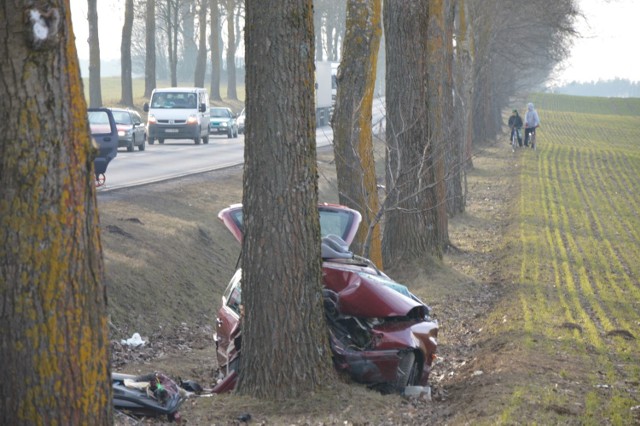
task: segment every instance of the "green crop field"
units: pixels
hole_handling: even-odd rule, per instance
[[[640,420],[640,109],[640,99],[591,98],[538,94],[532,97],[542,121],[537,137],[538,151],[519,149],[514,155],[520,163],[519,229],[513,237],[513,250],[506,262],[515,277],[515,295],[511,308],[503,308],[496,316],[504,315],[506,311],[518,319],[498,328],[498,333],[509,333],[521,339],[522,350],[531,363],[531,374],[542,374],[529,383],[517,385],[502,413],[502,421],[508,424],[522,421],[522,404],[561,408],[542,411],[530,421],[540,424],[569,422],[573,424],[637,424]]]

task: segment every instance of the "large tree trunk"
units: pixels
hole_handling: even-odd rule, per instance
[[[298,398],[332,382],[335,378],[322,302],[320,236],[315,134],[313,9],[311,0],[281,0],[277,2],[246,0],[247,116],[252,117],[246,129],[243,207],[243,223],[245,234],[242,251],[244,317],[241,367],[238,388],[240,393],[268,399]],[[278,106],[273,110],[264,109],[266,104]]]
[[[124,23],[122,32],[121,47],[121,82],[122,80],[121,98],[120,103],[133,108],[132,66],[131,49],[132,32],[134,17],[134,4],[133,0],[126,0],[125,5],[125,12]]]
[[[351,249],[368,257],[382,268],[381,238],[379,220],[380,205],[378,195],[372,136],[372,109],[376,75],[377,58],[381,33],[381,0],[348,0],[347,5],[347,16],[345,40],[343,46],[342,60],[339,65],[337,98],[332,123],[334,138],[334,147],[340,203],[362,212],[363,219]]]
[[[210,99],[212,100],[221,101],[220,82],[221,63],[220,40],[220,16],[218,0],[211,0],[210,7],[211,12],[210,13],[211,38],[210,42],[211,50],[211,78]]]
[[[2,163],[0,170],[0,255],[0,359],[2,363],[0,386],[0,425],[111,425],[112,415],[106,299],[93,168],[93,156],[86,117],[87,113],[76,52],[68,2],[49,4],[45,10],[19,1],[7,1],[0,4],[0,58],[0,156]],[[47,25],[48,34],[33,31],[36,25]]]
[[[386,213],[383,242],[383,259],[386,267],[401,261],[410,261],[414,259],[423,259],[430,255],[440,255],[440,237],[438,211],[437,176],[435,146],[430,139],[427,88],[427,30],[428,14],[427,5],[413,0],[384,1],[384,22],[386,46],[386,112],[386,138],[388,147],[386,167],[386,178],[387,196],[384,203]]]
[[[322,26],[323,18],[323,13],[320,12],[318,5],[319,2],[315,1],[314,4],[314,30],[315,34],[314,38],[315,40],[315,49],[316,61],[323,61],[323,24]]]
[[[195,40],[196,0],[184,1],[186,0],[179,0],[179,20],[180,24],[177,27],[182,43],[181,55],[179,56],[178,81],[191,81],[194,76],[195,68],[198,58],[198,46]]]
[[[227,69],[227,99],[232,100],[237,100],[236,74],[235,55],[236,51],[235,34],[234,22],[235,0],[226,0],[227,22],[227,32],[228,42],[226,59]]]
[[[199,5],[198,17],[199,29],[199,42],[198,53],[195,71],[194,81],[195,87],[204,87],[207,53],[206,36],[207,22],[206,18],[207,14],[207,6],[208,0],[200,0]]]
[[[97,6],[97,0],[88,0],[89,44],[89,102],[91,107],[98,107],[102,106],[101,84],[100,55],[98,23]]]
[[[166,22],[166,28],[168,44],[168,56],[171,87],[177,87],[178,83],[177,73],[178,53],[178,42],[179,20],[179,0],[168,0],[166,5],[167,9],[166,14],[167,17]]]
[[[156,87],[156,45],[155,41],[156,33],[156,15],[155,10],[156,0],[147,0],[146,6],[145,29],[145,88],[144,97],[149,98],[152,92]]]
[[[465,211],[466,205],[465,185],[466,177],[466,160],[464,156],[465,148],[467,119],[466,110],[469,103],[468,88],[467,84],[469,80],[467,73],[468,47],[465,12],[465,0],[454,0],[449,34],[448,39],[448,56],[451,61],[451,83],[453,87],[452,91],[454,95],[453,102],[453,126],[451,134],[451,142],[447,159],[449,165],[447,175],[447,205],[449,216],[454,216]],[[455,39],[457,41],[455,54],[453,50],[452,32],[457,28]]]
[[[435,210],[434,218],[437,222],[435,229],[436,235],[436,250],[434,254],[440,255],[449,242],[448,231],[448,220],[446,196],[445,163],[447,147],[450,143],[450,136],[449,127],[453,122],[452,112],[453,108],[451,87],[449,83],[449,77],[450,73],[448,53],[447,22],[446,18],[450,0],[430,0],[428,4],[428,40],[427,44],[428,52],[428,89],[429,139],[431,143],[431,158],[427,160],[432,170],[430,174],[434,187],[434,191],[429,191],[433,204],[431,208]]]

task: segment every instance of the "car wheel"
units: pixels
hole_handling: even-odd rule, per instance
[[[135,136],[134,138],[133,136],[131,141],[127,146],[127,152],[132,152],[134,151],[135,143]]]
[[[158,139],[159,143],[160,144],[164,144],[164,139]]]
[[[418,382],[418,377],[419,369],[415,354],[412,350],[403,354],[399,364],[395,385],[395,387],[398,392],[402,392],[405,387],[417,384]]]
[[[236,127],[234,138],[238,138],[239,132],[238,134],[238,130]]]
[[[205,144],[208,144],[209,142],[209,135],[206,136],[202,138],[202,142]]]
[[[155,143],[155,139],[151,138],[153,139],[149,139],[149,144],[152,145]]]
[[[233,130],[231,129],[230,128],[227,132],[227,134],[228,138],[232,138],[233,136]]]
[[[142,143],[138,146],[139,151],[144,151],[145,149],[146,141],[146,137],[147,136],[143,137]]]

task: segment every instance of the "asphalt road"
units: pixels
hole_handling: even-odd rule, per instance
[[[141,185],[208,171],[216,170],[244,163],[244,135],[230,139],[225,135],[210,135],[209,144],[195,145],[192,140],[168,140],[163,144],[146,145],[145,151],[140,151],[136,148],[134,152],[127,152],[125,148],[120,148],[115,159],[111,161],[107,168],[105,184],[97,188],[99,193],[125,187]],[[333,134],[330,126],[325,126],[317,129],[316,140],[318,147],[330,145],[333,139]],[[375,127],[383,117],[382,106],[382,100],[378,100],[374,109],[374,115],[373,122]]]

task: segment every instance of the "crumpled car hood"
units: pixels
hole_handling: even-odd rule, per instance
[[[409,317],[417,319],[421,319],[428,315],[428,308],[422,303],[413,299],[406,288],[382,275],[378,275],[357,271],[351,271],[334,262],[326,262],[323,268],[323,279],[326,287],[336,292],[338,296],[337,305],[340,314],[364,318],[403,317]]]

